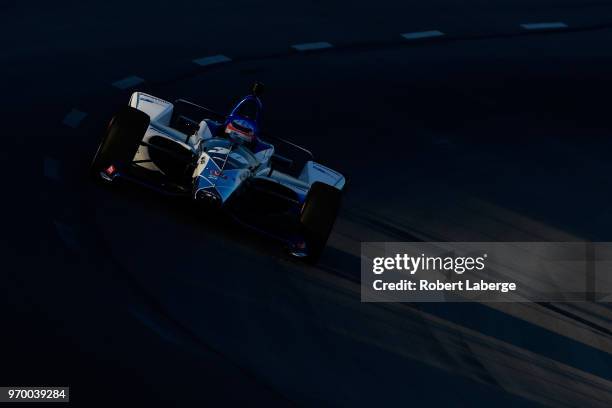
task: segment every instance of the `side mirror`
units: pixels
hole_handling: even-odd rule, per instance
[[[252,88],[252,94],[258,97],[260,97],[264,92],[264,84],[260,82],[255,82]]]

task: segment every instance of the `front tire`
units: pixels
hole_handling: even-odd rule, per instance
[[[338,213],[341,202],[341,191],[334,187],[321,182],[314,182],[310,189],[301,212],[300,221],[302,225],[307,252],[306,260],[312,263],[316,263],[319,259],[325,247]]]
[[[106,132],[100,143],[92,161],[90,170],[93,176],[98,178],[100,172],[106,169],[110,166],[119,167],[127,166],[131,162],[148,127],[150,122],[150,117],[145,113],[132,107],[127,106],[115,115],[109,124]]]

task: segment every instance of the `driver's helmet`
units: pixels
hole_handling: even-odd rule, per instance
[[[256,139],[255,132],[256,134],[256,126],[254,122],[248,119],[242,118],[232,118],[227,124],[225,130],[225,136],[231,140],[238,143],[243,144],[252,144]]]

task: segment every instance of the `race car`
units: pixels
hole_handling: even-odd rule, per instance
[[[124,179],[165,194],[193,199],[200,211],[223,211],[240,223],[283,242],[290,255],[315,263],[324,249],[339,210],[346,179],[342,174],[314,161],[310,151],[283,138],[262,135],[263,104],[261,99],[263,85],[256,82],[250,94],[239,101],[227,116],[180,98],[173,103],[142,92],[134,92],[127,105],[112,118],[95,154],[91,166],[92,176],[99,181],[112,184]]]

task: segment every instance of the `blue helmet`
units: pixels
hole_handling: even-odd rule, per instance
[[[228,137],[237,141],[251,143],[255,142],[259,136],[261,126],[263,106],[259,97],[263,91],[263,85],[260,83],[256,83],[253,88],[253,93],[245,97],[240,101],[235,106],[228,117],[225,123],[225,132]]]
[[[236,116],[235,114],[231,119],[229,119],[225,127],[225,135],[231,140],[235,142],[241,143],[252,143],[256,141],[256,131],[257,129],[254,121]]]

